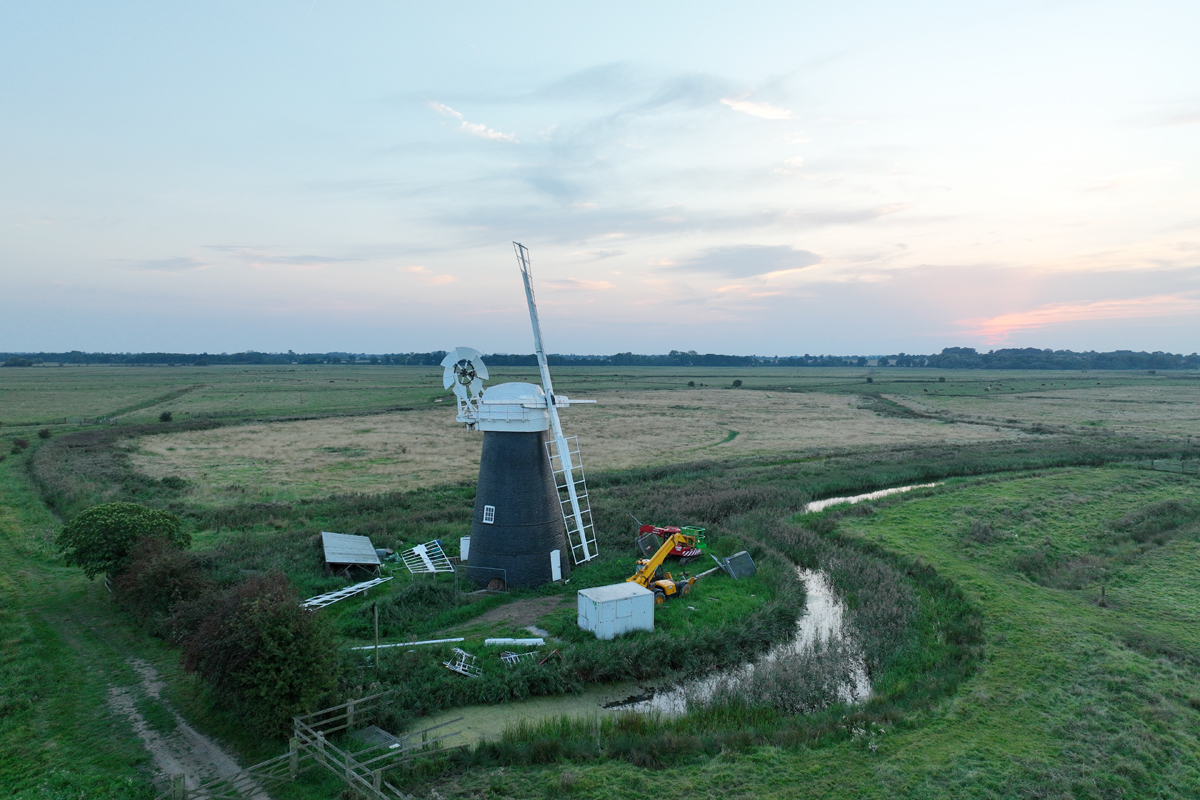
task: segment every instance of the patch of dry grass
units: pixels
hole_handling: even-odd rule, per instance
[[[1038,391],[987,397],[915,397],[895,398],[910,406],[923,410],[945,410],[952,414],[981,420],[1016,421],[1025,424],[1065,425],[1117,431],[1127,434],[1200,440],[1200,381],[1153,384],[1148,382],[1137,385],[1105,386]]]
[[[153,477],[182,476],[196,485],[194,499],[212,503],[258,500],[288,500],[337,492],[406,490],[476,477],[482,436],[455,422],[452,405],[439,408],[362,417],[345,417],[251,425],[145,437],[133,458],[137,468]],[[1010,430],[881,416],[858,408],[856,397],[813,393],[798,394],[705,389],[692,391],[619,391],[588,393],[599,404],[568,409],[563,415],[567,434],[579,436],[586,468],[592,471],[714,458],[788,452],[807,449],[914,443],[984,441],[1021,435]]]

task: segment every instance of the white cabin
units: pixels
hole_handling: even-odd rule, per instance
[[[637,630],[654,631],[654,593],[632,581],[616,584],[579,590],[577,594],[578,602],[578,625],[580,629],[593,632],[598,639],[610,640],[619,635]]]

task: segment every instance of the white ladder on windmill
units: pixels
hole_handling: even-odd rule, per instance
[[[583,466],[578,447],[577,436],[563,438],[566,449],[566,459],[559,454],[559,439],[546,442],[547,451],[559,498],[560,506],[568,539],[572,549],[573,564],[583,563],[598,554]]]
[[[564,436],[557,409],[558,403],[554,393],[541,333],[532,283],[531,268],[528,248],[514,241],[514,248],[520,264],[534,336],[535,348],[554,440],[546,443],[547,451],[558,492],[568,542],[571,548],[573,563],[579,564],[595,558],[598,554],[585,480],[576,437],[568,439]]]

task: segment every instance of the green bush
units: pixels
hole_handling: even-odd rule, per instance
[[[1152,541],[1161,544],[1170,536],[1164,536],[1179,528],[1192,523],[1200,522],[1200,506],[1194,503],[1172,499],[1151,504],[1132,512],[1110,523],[1109,527],[1120,534],[1140,543]]]
[[[52,434],[48,428],[41,428],[37,433],[38,437],[44,440],[51,438]]]
[[[172,412],[168,411],[163,411],[159,416],[159,421],[163,423],[167,423],[171,422],[173,417]]]
[[[92,507],[82,512],[58,533],[57,546],[65,555],[68,564],[80,567],[89,578],[104,573],[116,574],[128,568],[130,552],[140,540],[152,537],[163,538],[176,548],[187,548],[191,542],[190,534],[183,530],[180,520],[173,514],[152,509],[135,503],[113,502]]]
[[[212,588],[212,582],[205,575],[199,558],[191,552],[179,549],[162,537],[149,537],[138,541],[130,551],[130,566],[115,578],[114,586],[119,602],[143,623],[149,625],[154,633],[165,633],[162,625],[177,604],[194,599]]]
[[[289,729],[291,717],[316,708],[336,686],[339,667],[335,635],[325,616],[300,608],[297,593],[280,572],[250,579],[235,587],[207,594],[196,600],[181,604],[174,618],[178,630],[194,626],[184,641],[183,665],[186,670],[198,673],[221,703],[235,706],[248,725],[267,736],[279,736]]]

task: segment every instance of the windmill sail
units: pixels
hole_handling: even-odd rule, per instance
[[[594,558],[598,553],[583,469],[576,438],[564,436],[557,409],[559,405],[567,405],[571,402],[566,397],[556,398],[553,388],[541,335],[532,282],[528,248],[514,241],[514,248],[519,259],[531,321],[537,358],[543,386],[546,406],[550,419],[553,441],[547,443],[547,449],[558,492],[567,538],[571,548],[574,563],[579,564]]]

